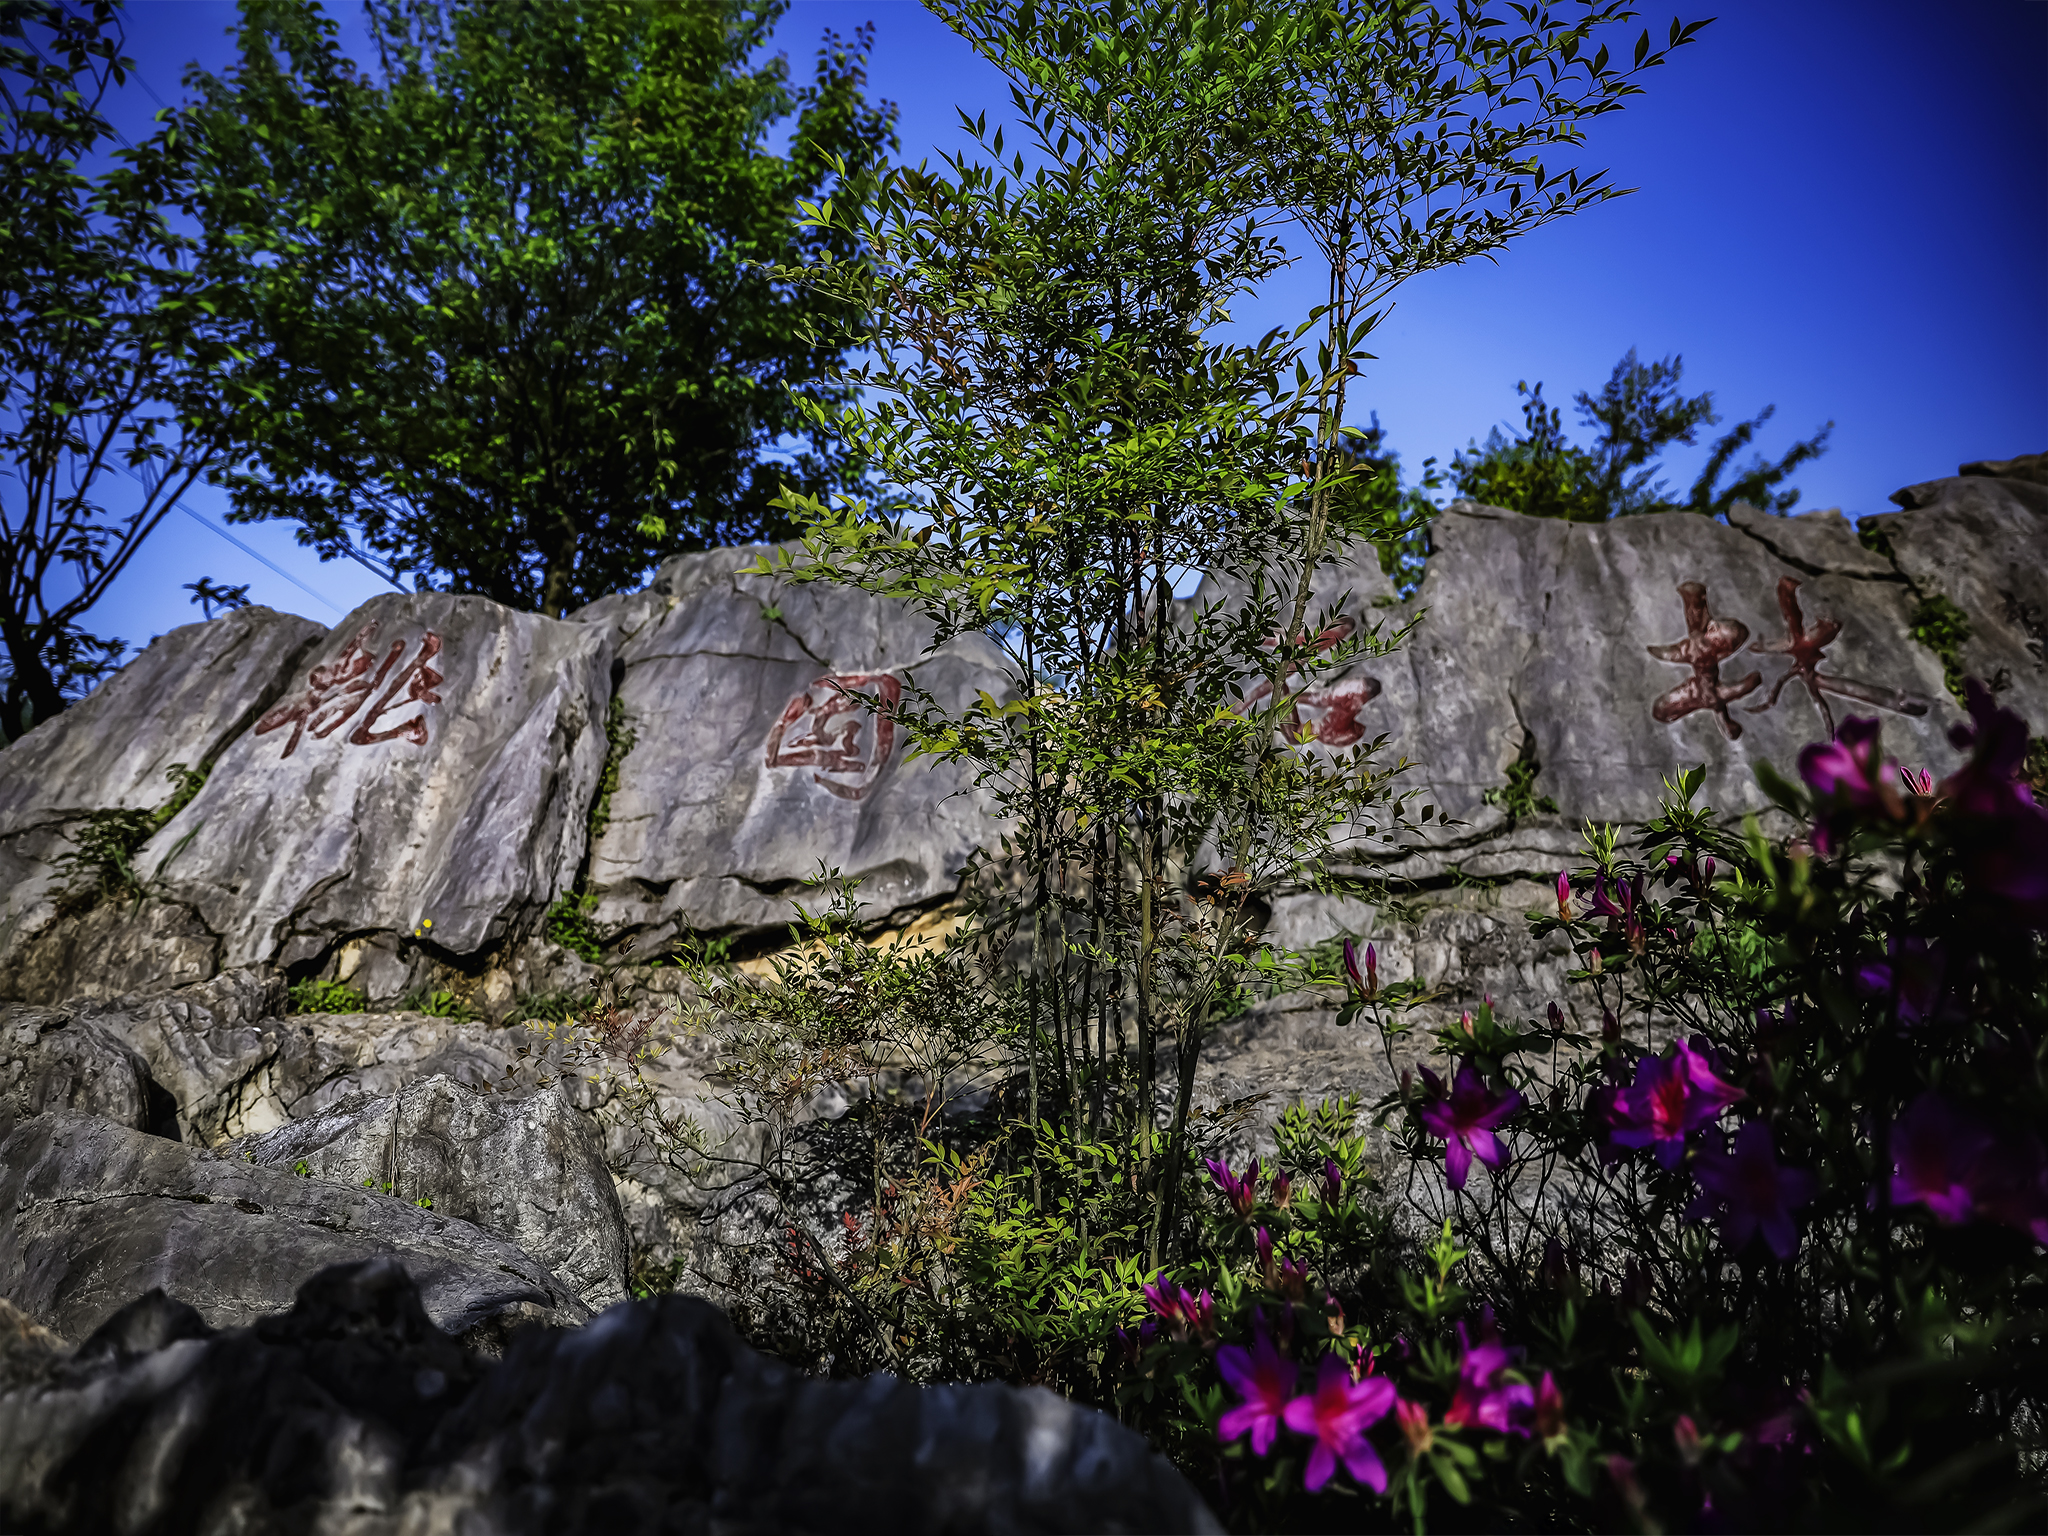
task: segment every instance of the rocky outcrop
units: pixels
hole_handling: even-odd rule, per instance
[[[177,1136],[175,1100],[155,1082],[144,1059],[120,1038],[63,1010],[13,1005],[0,1010],[0,1140],[19,1122],[50,1110],[67,1110],[103,1118],[132,1129]]]
[[[684,930],[705,934],[778,930],[790,921],[792,901],[823,865],[861,881],[861,897],[878,917],[903,914],[953,895],[967,856],[986,839],[989,809],[958,768],[905,759],[902,734],[868,702],[887,705],[920,688],[951,709],[1003,686],[993,648],[980,636],[965,637],[927,656],[931,628],[899,606],[850,589],[743,574],[769,551],[745,548],[685,556],[668,564],[646,592],[601,600],[571,616],[612,632],[623,671],[617,698],[633,744],[622,760],[589,868],[595,923],[606,935],[634,934],[649,954]]]
[[[990,1385],[918,1388],[882,1376],[849,1383],[808,1379],[745,1348],[716,1309],[691,1297],[622,1304],[582,1331],[524,1330],[492,1367],[438,1331],[401,1266],[387,1260],[328,1270],[308,1283],[290,1312],[221,1333],[162,1294],[136,1300],[67,1357],[29,1340],[0,1384],[0,1526],[49,1532],[209,1530],[403,1532],[603,1532],[712,1529],[766,1533],[1220,1532],[1220,1526],[1185,1481],[1134,1432],[1042,1390]]]
[[[574,1108],[559,1083],[526,1095],[488,1093],[439,1074],[402,1086],[386,1098],[364,1099],[225,1146],[225,1155],[354,1189],[370,1185],[404,1200],[429,1200],[435,1213],[465,1221],[519,1245],[568,1282],[583,1302],[596,1311],[625,1299],[628,1268],[627,1233],[600,1136],[593,1122]]]
[[[129,1300],[154,1285],[193,1308],[212,1326],[237,1326],[284,1307],[310,1276],[329,1265],[396,1253],[406,1259],[435,1324],[455,1332],[487,1327],[507,1317],[578,1323],[590,1315],[571,1285],[514,1244],[467,1223],[379,1192],[316,1181],[287,1169],[262,1168],[92,1117],[58,1109],[21,1122],[0,1145],[0,1295],[61,1336],[83,1337]]]
[[[70,996],[110,996],[139,987],[205,978],[220,964],[218,936],[181,910],[125,911],[104,904],[86,920],[66,912],[92,903],[98,872],[64,864],[95,818],[157,811],[179,792],[171,770],[202,774],[279,692],[323,630],[310,620],[253,606],[171,631],[83,701],[0,751],[0,979],[0,993],[47,1002]],[[156,866],[137,860],[138,876],[147,879]]]

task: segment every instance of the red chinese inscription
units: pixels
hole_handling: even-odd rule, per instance
[[[890,674],[838,674],[821,677],[788,702],[766,740],[767,767],[812,768],[812,779],[837,797],[860,801],[885,768],[893,751],[895,722],[886,711],[901,702],[901,682]]]
[[[1761,673],[1753,673],[1725,684],[1720,681],[1719,667],[1744,645],[1750,634],[1748,626],[1737,620],[1711,617],[1705,586],[1697,582],[1684,582],[1677,589],[1683,601],[1688,633],[1683,641],[1646,647],[1655,658],[1691,668],[1691,676],[1659,697],[1652,706],[1653,719],[1668,724],[1701,709],[1712,711],[1729,740],[1740,738],[1742,727],[1730,717],[1726,704],[1753,691],[1761,682]]]
[[[1800,581],[1790,576],[1779,579],[1777,599],[1787,629],[1784,640],[1759,640],[1750,647],[1754,653],[1787,655],[1792,665],[1778,680],[1762,703],[1744,708],[1755,714],[1773,706],[1786,685],[1796,677],[1804,683],[1831,738],[1835,733],[1835,721],[1825,695],[1829,693],[1916,717],[1927,713],[1928,703],[1910,694],[1820,672],[1825,647],[1839,635],[1841,623],[1831,618],[1821,619],[1808,631],[1797,595]]]
[[[305,690],[273,707],[256,722],[254,734],[263,735],[291,724],[292,732],[281,758],[293,756],[303,733],[324,740],[369,704],[345,742],[361,746],[401,738],[421,746],[428,739],[425,706],[442,701],[435,689],[446,680],[430,663],[443,647],[440,635],[426,630],[411,661],[398,665],[406,647],[404,640],[394,640],[379,665],[370,647],[380,625],[374,620],[357,632],[334,662],[312,668]],[[374,729],[381,717],[405,710],[417,702],[420,712],[386,729]]]
[[[1751,631],[1739,620],[1712,618],[1703,584],[1688,581],[1677,588],[1684,602],[1688,633],[1685,641],[1646,647],[1658,659],[1690,667],[1693,675],[1656,699],[1651,712],[1658,722],[1671,723],[1699,709],[1712,710],[1729,739],[1739,738],[1742,726],[1729,715],[1727,704],[1753,691],[1761,682],[1761,673],[1752,673],[1724,684],[1720,681],[1719,667],[1742,648]],[[1787,684],[1796,677],[1804,683],[1831,736],[1836,728],[1826,693],[1911,715],[1924,715],[1929,705],[1914,695],[1820,672],[1825,649],[1841,633],[1840,621],[1821,617],[1809,630],[1797,595],[1800,581],[1790,576],[1779,579],[1777,601],[1785,626],[1785,637],[1774,640],[1759,639],[1748,646],[1751,654],[1787,656],[1790,666],[1760,703],[1744,706],[1744,713],[1761,713],[1775,705]]]
[[[1362,740],[1366,729],[1356,721],[1360,709],[1383,691],[1378,679],[1361,675],[1300,690],[1287,701],[1290,709],[1283,728],[1289,740],[1300,742],[1309,736],[1331,748],[1346,748]],[[1351,635],[1356,627],[1351,619],[1339,618],[1317,636],[1316,651],[1327,651]],[[1232,712],[1247,716],[1271,696],[1272,684],[1270,679],[1261,681]],[[1290,663],[1283,674],[1283,684],[1297,669]],[[1278,641],[1268,640],[1263,647],[1273,649]]]

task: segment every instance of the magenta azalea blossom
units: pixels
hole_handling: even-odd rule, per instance
[[[1205,1159],[1205,1165],[1232,1208],[1240,1218],[1249,1219],[1258,1202],[1257,1187],[1260,1176],[1260,1165],[1255,1157],[1241,1179],[1232,1174],[1225,1164],[1215,1159]]]
[[[1844,721],[1833,741],[1806,746],[1798,760],[1799,772],[1820,803],[1818,817],[1810,835],[1815,850],[1825,857],[1837,851],[1849,826],[1856,820],[1880,814],[1896,820],[1904,815],[1904,806],[1893,777],[1883,760],[1879,738],[1880,724],[1875,718],[1853,717]]]
[[[1779,1165],[1771,1133],[1762,1120],[1751,1120],[1743,1126],[1723,1154],[1704,1153],[1694,1167],[1703,1192],[1688,1208],[1687,1216],[1699,1221],[1719,1209],[1724,1243],[1731,1253],[1741,1252],[1760,1231],[1769,1247],[1782,1260],[1789,1260],[1798,1248],[1798,1228],[1791,1212],[1813,1200],[1821,1185],[1811,1171]]]
[[[1358,955],[1352,940],[1346,939],[1342,947],[1343,964],[1349,986],[1363,999],[1369,1001],[1377,997],[1377,962],[1376,947],[1369,943],[1366,948],[1362,973]]]
[[[1683,1157],[1688,1134],[1715,1121],[1729,1105],[1744,1097],[1743,1091],[1716,1077],[1706,1056],[1683,1040],[1676,1042],[1670,1058],[1646,1057],[1639,1060],[1634,1085],[1616,1093],[1604,1108],[1614,1144],[1633,1149],[1653,1148],[1664,1168],[1675,1168]]]
[[[1914,1100],[1894,1125],[1890,1142],[1894,1168],[1889,1197],[1894,1205],[1923,1204],[1938,1220],[1948,1225],[1965,1221],[1975,1212],[1980,1166],[1992,1143],[1989,1133],[1962,1120],[1939,1095],[1928,1091]]]
[[[1261,1457],[1268,1454],[1299,1378],[1296,1366],[1283,1356],[1261,1326],[1256,1328],[1252,1349],[1227,1344],[1217,1351],[1218,1367],[1225,1381],[1244,1401],[1222,1415],[1217,1428],[1218,1440],[1227,1443],[1250,1433],[1252,1450]]]
[[[1391,1410],[1396,1398],[1395,1388],[1387,1378],[1370,1376],[1354,1383],[1350,1371],[1337,1356],[1326,1353],[1321,1360],[1313,1393],[1295,1398],[1285,1406],[1284,1415],[1288,1427],[1314,1440],[1303,1484],[1308,1492],[1319,1492],[1332,1477],[1340,1459],[1356,1482],[1383,1493],[1388,1476],[1378,1455],[1363,1433]]]
[[[1958,810],[1971,815],[1997,816],[2016,807],[2035,808],[2035,803],[2027,785],[2020,781],[2029,735],[2026,723],[2017,715],[1998,706],[1991,692],[1976,678],[1965,682],[1966,705],[1971,717],[1970,725],[1953,727],[1949,737],[1958,751],[1971,751],[1970,760],[1942,782],[1934,792]]]
[[[1452,1190],[1463,1189],[1473,1156],[1497,1170],[1506,1156],[1493,1130],[1522,1107],[1522,1098],[1515,1090],[1490,1091],[1470,1061],[1462,1064],[1451,1090],[1445,1095],[1441,1081],[1425,1068],[1422,1072],[1434,1099],[1422,1107],[1419,1114],[1426,1129],[1446,1140],[1446,1174]]]
[[[1519,1417],[1535,1408],[1535,1391],[1526,1383],[1501,1379],[1512,1362],[1512,1352],[1483,1324],[1481,1342],[1472,1344],[1462,1321],[1457,1329],[1463,1352],[1452,1403],[1442,1419],[1447,1426],[1479,1427],[1506,1433],[1527,1433]]]

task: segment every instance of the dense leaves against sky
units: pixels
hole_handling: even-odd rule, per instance
[[[293,518],[325,556],[355,539],[426,582],[552,613],[640,582],[654,563],[680,551],[780,535],[784,522],[768,505],[784,482],[819,495],[860,480],[843,446],[812,430],[807,451],[768,452],[805,431],[788,386],[839,399],[814,383],[832,352],[798,338],[822,301],[771,282],[756,263],[854,255],[835,234],[797,230],[795,203],[832,192],[828,154],[865,167],[894,145],[894,107],[862,98],[866,33],[850,48],[827,32],[812,87],[792,91],[783,59],[747,66],[783,8],[779,0],[648,6],[613,0],[436,7],[386,0],[366,6],[383,65],[374,80],[339,50],[334,21],[312,0],[244,0],[241,62],[228,77],[192,76],[210,174],[198,207],[214,256],[234,273],[254,336],[246,376],[263,400],[240,439],[241,469],[230,481],[237,519]],[[766,132],[798,111],[788,157],[768,152]]]

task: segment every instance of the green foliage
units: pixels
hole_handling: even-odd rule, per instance
[[[1482,803],[1503,809],[1510,819],[1510,824],[1539,813],[1554,814],[1559,810],[1554,798],[1536,793],[1535,785],[1542,768],[1535,751],[1533,735],[1525,732],[1522,746],[1516,759],[1508,765],[1506,784],[1482,792]]]
[[[467,999],[451,991],[441,990],[416,992],[405,997],[399,1005],[403,1009],[422,1013],[432,1017],[460,1020],[479,1018],[479,1013]]]
[[[289,1006],[293,1013],[328,1013],[341,1014],[362,1012],[367,1006],[366,995],[340,982],[309,978],[293,983],[288,990]]]
[[[91,882],[73,897],[74,910],[85,910],[99,901],[141,897],[146,883],[132,865],[135,853],[194,798],[206,780],[206,773],[175,762],[164,770],[173,792],[165,804],[152,810],[114,808],[91,812],[79,829],[68,834],[74,846],[54,862],[69,875],[88,874]]]
[[[1961,648],[1971,636],[1971,624],[1964,611],[1944,595],[1938,592],[1922,598],[1916,603],[1909,620],[1909,634],[1938,657],[1942,664],[1945,685],[1952,696],[1960,703],[1964,696]]]
[[[836,354],[799,334],[837,312],[765,280],[758,264],[849,258],[851,249],[793,226],[795,201],[836,195],[832,157],[858,172],[893,146],[893,108],[869,106],[861,95],[868,30],[850,47],[826,32],[812,86],[792,92],[783,59],[747,65],[784,7],[776,0],[717,0],[661,7],[622,0],[432,6],[377,0],[366,7],[381,78],[358,72],[317,0],[243,0],[240,62],[227,77],[195,75],[207,175],[197,207],[216,268],[233,279],[252,344],[235,374],[264,404],[236,441],[244,461],[230,480],[237,519],[290,518],[325,556],[346,552],[354,530],[397,569],[548,614],[636,584],[653,564],[679,551],[779,535],[785,526],[768,503],[783,482],[818,494],[861,482],[859,466],[814,432],[808,452],[763,459],[772,443],[804,432],[797,397],[833,408],[844,398],[818,381]],[[789,157],[768,154],[763,135],[796,109]]]
[[[595,893],[564,892],[549,910],[544,920],[543,932],[549,940],[593,963],[601,962],[603,955],[602,942],[590,920],[598,901]]]
[[[1333,492],[1334,515],[1352,538],[1370,542],[1376,550],[1382,570],[1391,579],[1401,600],[1412,598],[1423,580],[1429,549],[1428,525],[1437,510],[1429,494],[1444,485],[1435,458],[1425,459],[1422,479],[1415,486],[1403,487],[1399,454],[1385,447],[1386,432],[1374,411],[1369,426],[1357,437],[1341,439],[1337,446],[1343,462],[1357,470],[1357,476]]]
[[[605,720],[606,753],[598,785],[598,791],[589,816],[588,847],[593,850],[610,823],[612,795],[617,791],[621,763],[637,742],[637,734],[630,722],[622,699],[615,694],[608,704]]]
[[[1832,422],[1772,462],[1757,455],[1724,487],[1720,478],[1776,412],[1773,405],[1712,441],[1707,462],[1682,501],[1660,477],[1660,457],[1669,446],[1696,444],[1702,428],[1720,423],[1711,391],[1687,398],[1679,391],[1683,360],[1675,356],[1645,365],[1632,348],[1618,363],[1598,395],[1581,392],[1574,398],[1583,422],[1597,431],[1591,448],[1580,448],[1565,440],[1559,410],[1543,401],[1541,384],[1515,386],[1524,399],[1524,432],[1511,438],[1496,427],[1485,442],[1452,457],[1452,478],[1461,497],[1534,515],[1586,522],[1653,511],[1688,510],[1719,517],[1739,500],[1782,515],[1797,503],[1799,492],[1778,489],[1799,466],[1823,454]]]
[[[245,397],[239,385],[222,377],[233,347],[220,318],[221,288],[194,260],[195,242],[166,219],[191,194],[194,140],[181,114],[165,113],[143,144],[119,148],[100,104],[128,75],[116,3],[13,0],[0,9],[0,97],[7,109],[0,149],[0,682],[0,743],[17,738],[119,665],[126,644],[88,634],[80,626],[173,503],[219,459],[224,435]],[[97,161],[107,167],[90,176],[79,168]]]

